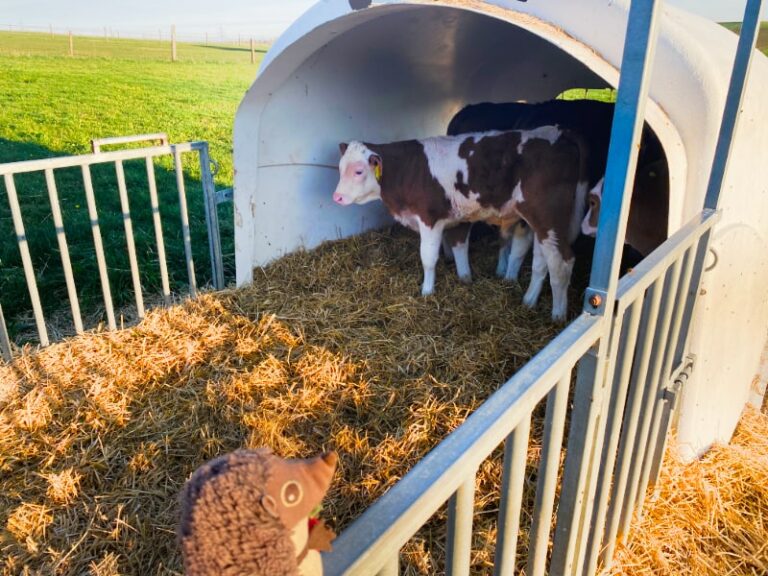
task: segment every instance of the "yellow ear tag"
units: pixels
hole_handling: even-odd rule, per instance
[[[382,176],[382,169],[381,164],[376,164],[374,167],[374,174],[377,181],[380,181]]]

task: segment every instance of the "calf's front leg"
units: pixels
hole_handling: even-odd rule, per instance
[[[432,228],[419,221],[420,243],[420,253],[424,275],[421,293],[424,297],[430,295],[434,292],[435,278],[435,271],[436,265],[439,255],[442,239],[444,225],[437,223]]]

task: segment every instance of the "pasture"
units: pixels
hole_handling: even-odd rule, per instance
[[[75,57],[67,57],[67,37],[0,32],[0,163],[90,152],[90,138],[166,131],[172,141],[205,140],[210,143],[211,156],[220,166],[216,179],[217,189],[232,186],[231,138],[234,112],[244,92],[256,74],[257,66],[250,64],[250,51],[243,47],[178,44],[179,61],[171,63],[169,42],[88,38],[75,38]],[[44,179],[41,174],[16,178],[21,206],[45,312],[53,315],[67,301]],[[56,174],[76,282],[86,310],[95,313],[91,326],[100,319],[98,305],[100,292],[81,174],[77,169]],[[113,167],[94,168],[93,177],[113,292],[118,306],[128,303],[132,295],[115,174]],[[4,186],[0,183],[0,293],[11,333],[23,334],[30,324],[24,312],[30,306]],[[143,162],[126,163],[126,174],[133,212],[133,222],[145,290],[158,293],[159,279]],[[157,177],[173,286],[179,289],[185,281],[185,266],[178,219],[178,200],[170,160],[156,163]],[[203,285],[210,276],[198,163],[191,156],[186,168],[190,217],[199,282]],[[219,207],[226,266],[233,272],[232,205]],[[262,45],[257,52],[259,62],[265,49]]]

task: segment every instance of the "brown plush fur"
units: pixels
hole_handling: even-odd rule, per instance
[[[185,486],[181,494],[181,519],[179,532],[186,575],[194,576],[297,576],[298,570],[294,548],[288,532],[280,520],[271,516],[260,503],[268,473],[265,465],[267,450],[240,450],[212,460],[197,469]]]

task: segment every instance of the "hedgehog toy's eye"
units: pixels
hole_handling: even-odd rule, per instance
[[[295,481],[290,481],[285,483],[281,489],[281,499],[284,506],[291,507],[298,505],[303,500],[303,490],[301,485]]]

